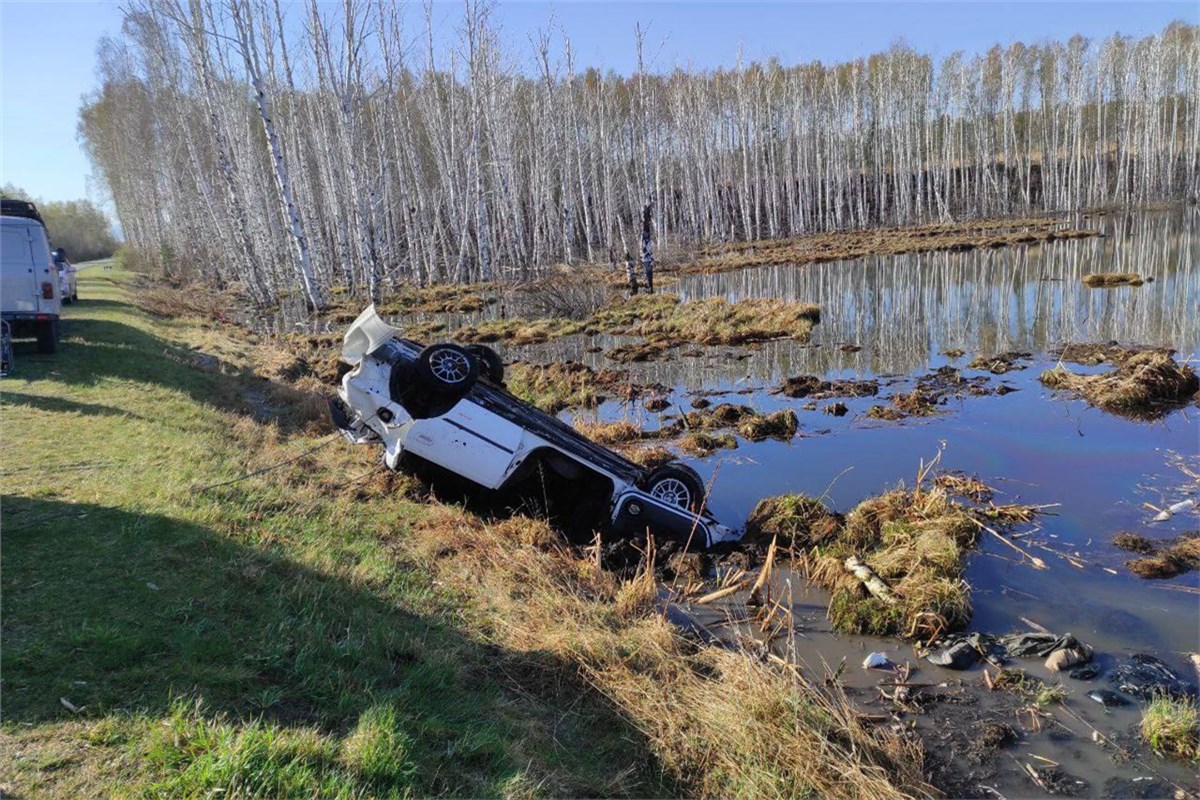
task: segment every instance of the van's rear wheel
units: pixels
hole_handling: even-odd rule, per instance
[[[419,354],[416,366],[418,375],[422,382],[433,391],[440,394],[463,394],[474,384],[479,374],[479,361],[463,347],[454,344],[444,343],[427,346]]]
[[[493,348],[480,344],[468,344],[465,349],[475,357],[480,366],[480,374],[493,384],[502,385],[504,376],[504,366],[500,357]]]
[[[653,497],[665,503],[687,509],[698,514],[704,509],[705,493],[705,485],[699,474],[692,468],[680,463],[669,463],[654,470],[645,481],[645,489]]]
[[[59,325],[58,320],[48,320],[38,323],[37,330],[37,345],[39,352],[44,353],[51,354],[57,351],[59,337]]]

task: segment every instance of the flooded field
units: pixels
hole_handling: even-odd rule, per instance
[[[710,507],[727,524],[740,525],[760,498],[791,492],[825,497],[831,507],[844,513],[864,498],[914,481],[920,462],[940,454],[943,468],[976,474],[1000,491],[999,500],[1051,506],[1025,542],[1049,567],[1036,571],[1003,545],[986,537],[967,567],[976,612],[969,630],[998,633],[1030,629],[1022,618],[1085,640],[1110,664],[1139,652],[1155,654],[1192,681],[1196,676],[1185,655],[1200,651],[1200,576],[1195,571],[1172,580],[1142,580],[1123,568],[1130,555],[1111,546],[1114,535],[1128,531],[1159,539],[1198,529],[1194,511],[1157,523],[1146,502],[1160,508],[1200,493],[1200,487],[1179,466],[1196,470],[1200,443],[1200,411],[1193,404],[1151,423],[1125,419],[1046,390],[1036,377],[1058,361],[1052,353],[1069,342],[1109,342],[1172,347],[1194,364],[1200,344],[1200,212],[1192,211],[1112,216],[1089,220],[1106,234],[1098,238],[961,253],[921,254],[804,266],[780,266],[682,278],[678,291],[685,298],[778,298],[820,304],[823,316],[809,343],[774,341],[755,349],[718,348],[630,366],[636,380],[670,386],[672,407],[656,415],[636,405],[607,402],[597,414],[652,427],[687,408],[695,393],[768,411],[790,407],[800,415],[800,433],[790,441],[748,442],[690,462],[713,484]],[[1105,681],[1066,681],[1075,736],[1041,737],[1032,752],[1062,762],[1089,781],[1085,794],[1100,796],[1134,790],[1119,781],[1151,776],[1139,766],[1119,766],[1091,741],[1090,725],[1107,735],[1129,738],[1140,715],[1133,706],[1108,712],[1084,694]],[[915,661],[909,646],[832,633],[824,616],[824,597],[792,575],[798,633],[790,641],[792,656],[816,669],[847,659],[846,680],[865,689],[879,679],[860,670],[862,656],[875,649]],[[934,415],[888,422],[865,416],[888,393],[909,387],[917,377],[947,364],[1016,392],[954,398]],[[849,412],[840,418],[769,390],[787,378],[804,374],[827,378],[882,378],[881,396],[843,399]],[[591,337],[525,348],[519,354],[534,361],[573,357],[603,368],[610,337]],[[1002,376],[967,368],[973,356],[1009,351],[1030,354]],[[1154,279],[1140,286],[1093,289],[1082,284],[1083,274],[1132,271]],[[1012,759],[1004,758],[993,786],[1019,794],[1034,789]],[[693,609],[692,621],[712,626],[745,613],[736,599],[723,607]],[[981,682],[979,669],[959,674],[925,664],[919,680]],[[1155,767],[1176,782],[1196,785],[1188,771],[1160,763]],[[975,690],[976,714],[984,716],[989,700]]]
[[[1113,414],[1044,387],[1038,379],[1067,344],[1108,343],[1174,348],[1179,362],[1196,363],[1200,342],[1200,209],[1096,216],[1075,222],[1104,235],[1015,246],[876,257],[812,265],[761,266],[713,274],[683,273],[669,289],[683,300],[781,300],[820,305],[821,320],[808,339],[778,339],[742,347],[668,344],[646,361],[618,364],[604,354],[639,337],[576,334],[529,346],[495,345],[506,362],[581,362],[596,370],[623,368],[634,383],[658,387],[657,412],[639,402],[605,401],[595,410],[563,412],[583,422],[626,421],[648,431],[672,424],[698,400],[744,404],[763,414],[789,408],[799,416],[799,432],[786,440],[736,438],[736,447],[685,459],[711,482],[710,509],[726,525],[741,527],[760,499],[790,492],[816,496],[841,513],[896,486],[913,487],[922,462],[938,459],[940,468],[977,476],[997,490],[996,502],[1043,506],[1045,513],[1018,534],[1020,546],[1047,563],[1041,570],[992,537],[983,537],[966,566],[974,613],[968,631],[1000,634],[1040,627],[1074,635],[1094,648],[1102,670],[1142,653],[1152,654],[1194,683],[1198,675],[1186,656],[1200,651],[1200,573],[1192,571],[1168,580],[1143,580],[1124,567],[1131,555],[1111,544],[1119,532],[1165,539],[1200,529],[1200,515],[1193,509],[1154,523],[1155,510],[1200,495],[1200,411],[1193,402],[1142,421]],[[1086,782],[1058,788],[1088,796],[1170,796],[1178,786],[1196,787],[1195,775],[1176,763],[1119,754],[1137,745],[1138,704],[1108,710],[1085,694],[1109,686],[1104,676],[1082,682],[1049,673],[1038,659],[1019,663],[1029,674],[1065,686],[1067,700],[1044,721],[1028,717],[1010,693],[986,691],[980,666],[958,673],[921,662],[910,644],[833,632],[824,614],[828,596],[785,567],[774,578],[795,623],[791,631],[767,643],[776,653],[805,665],[813,676],[840,669],[840,680],[885,717],[897,710],[877,697],[878,676],[859,667],[865,654],[882,649],[898,662],[922,664],[914,680],[940,685],[941,698],[912,719],[946,770],[942,783],[973,795],[980,785],[1016,797],[1039,789],[1010,753],[981,761],[969,752],[976,725],[1004,723],[1022,731],[1020,754],[1062,763],[1064,771]],[[679,622],[725,642],[749,635],[744,593],[707,606],[672,605]],[[447,331],[529,313],[519,296],[506,296],[468,314],[408,314],[395,324],[443,322]],[[889,400],[941,375],[956,381],[929,414],[893,419],[877,413]],[[877,382],[872,395],[816,400],[779,391],[784,382],[800,376]],[[1091,289],[1083,277],[1097,273],[1137,273],[1142,284]],[[283,319],[267,322],[275,330],[339,331],[344,324]],[[1082,374],[1110,368],[1067,363],[1069,370]]]

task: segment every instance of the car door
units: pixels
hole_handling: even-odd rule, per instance
[[[36,279],[35,296],[39,313],[56,315],[61,314],[61,304],[62,298],[57,271],[54,267],[48,239],[44,227],[39,224],[32,224],[26,228],[28,235]],[[50,289],[48,298],[43,288],[48,284]]]
[[[404,449],[435,463],[487,488],[498,488],[507,476],[522,450],[523,428],[479,406],[467,399],[462,399],[449,411],[438,417],[415,420],[405,438]]]
[[[5,312],[28,313],[38,313],[38,298],[40,291],[36,273],[31,239],[27,226],[4,224],[0,230],[0,298]]]

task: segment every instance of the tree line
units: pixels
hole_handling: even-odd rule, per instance
[[[645,31],[631,31],[639,65],[630,77],[578,65],[566,37],[550,28],[529,36],[529,49],[502,41],[487,3],[467,0],[452,42],[436,37],[432,9],[410,13],[385,0],[345,0],[336,7],[310,0],[284,10],[278,0],[134,0],[126,14],[121,37],[103,41],[98,51],[100,86],[81,108],[80,136],[108,187],[128,242],[155,265],[221,283],[240,282],[258,303],[298,295],[320,307],[334,286],[375,299],[397,284],[530,279],[556,264],[650,265],[662,247],[784,236],[842,228],[1195,198],[1200,173],[1200,26],[1175,22],[1156,35],[1011,45],[937,60],[902,45],[842,64],[742,63],[730,69],[653,71],[644,63]]]
[[[83,262],[111,257],[116,251],[118,244],[113,234],[111,224],[103,210],[88,199],[68,201],[35,201],[45,224],[52,248],[63,248],[71,262]],[[24,189],[6,183],[0,190],[0,196],[29,201],[34,200]]]

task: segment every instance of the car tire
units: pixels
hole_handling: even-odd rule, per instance
[[[56,352],[58,347],[59,333],[59,325],[58,320],[48,320],[38,324],[36,335],[37,337],[37,347],[39,352],[48,354],[52,354]]]
[[[502,385],[504,377],[504,366],[500,357],[493,348],[481,344],[471,344],[466,346],[466,350],[474,356],[480,366],[480,374],[493,384]]]
[[[79,298],[78,295],[77,290],[73,292],[72,291],[71,299],[72,303],[78,302]]]
[[[73,297],[69,295],[62,297],[62,303],[65,305],[71,305],[73,302]]]
[[[461,395],[466,393],[478,378],[480,369],[479,360],[463,347],[448,342],[425,347],[419,355],[416,364],[417,374],[422,383],[433,392],[442,395]]]
[[[645,491],[658,500],[687,509],[698,514],[704,509],[706,491],[704,482],[698,473],[687,465],[673,462],[662,466],[651,472],[644,482]]]

